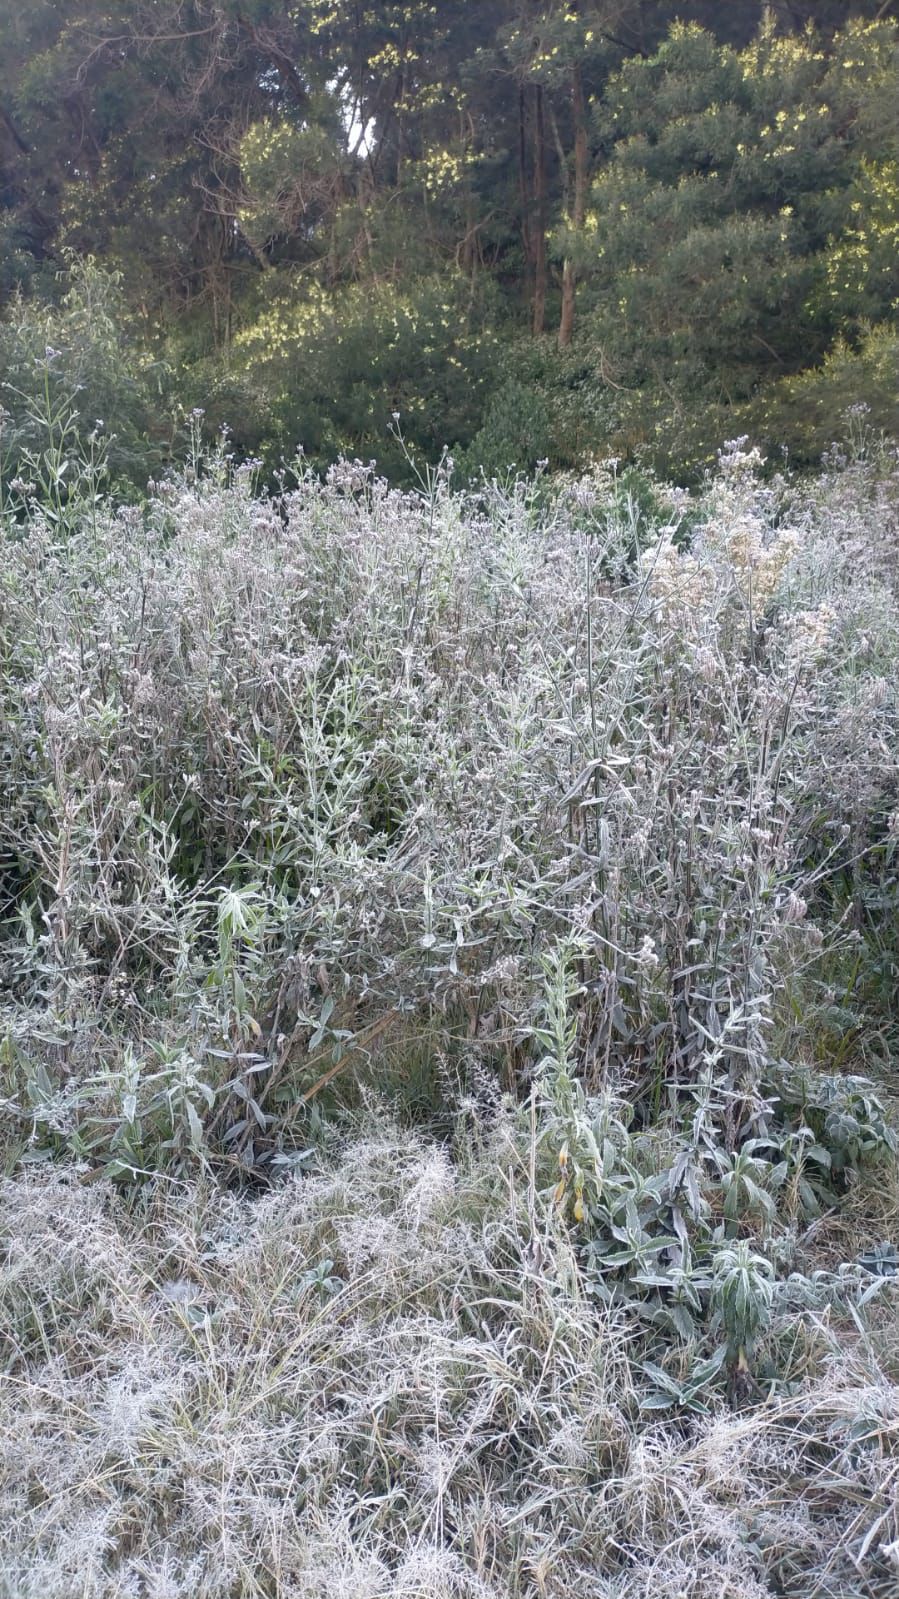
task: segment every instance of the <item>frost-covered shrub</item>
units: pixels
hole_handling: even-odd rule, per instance
[[[63,536],[38,507],[6,526],[1,595],[4,651],[3,802],[0,829],[8,1112],[25,1136],[133,1171],[216,1153],[241,1167],[295,1148],[304,1097],[420,1040],[463,1081],[528,1091],[543,997],[542,957],[561,940],[578,946],[577,1057],[584,1086],[625,1092],[640,1122],[693,1115],[700,1083],[715,1100],[716,1133],[730,1152],[771,1130],[765,1097],[776,1073],[865,1052],[865,1023],[856,1002],[880,902],[890,897],[897,807],[897,477],[890,460],[836,462],[815,482],[762,481],[757,457],[737,441],[699,498],[658,490],[656,521],[638,530],[613,478],[598,473],[554,497],[520,483],[458,495],[442,469],[421,493],[396,492],[360,463],[339,463],[323,482],[306,472],[276,500],[257,497],[251,466],[231,471],[224,460],[157,487],[146,510],[93,503]]]

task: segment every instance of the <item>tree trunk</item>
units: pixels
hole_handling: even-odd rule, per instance
[[[527,167],[527,110],[525,89],[522,83],[519,88],[518,147],[518,165],[520,224],[524,261],[523,285],[526,303],[532,303],[533,283],[533,259],[531,213]]]
[[[536,338],[544,333],[547,284],[546,204],[546,171],[544,93],[542,85],[537,84],[535,92],[534,176],[535,211],[533,229],[534,271],[534,286],[532,330]]]
[[[575,133],[573,201],[570,216],[570,223],[576,235],[583,231],[586,215],[589,165],[585,100],[581,68],[577,65],[572,69],[571,98]],[[577,272],[574,260],[570,254],[565,259],[563,267],[562,307],[559,331],[559,346],[565,349],[571,342],[574,324]]]

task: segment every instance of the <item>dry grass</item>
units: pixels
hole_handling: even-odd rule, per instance
[[[596,1313],[562,1234],[545,1234],[540,1274],[528,1266],[532,1221],[509,1129],[464,1173],[441,1150],[402,1136],[356,1141],[329,1176],[299,1179],[252,1203],[199,1186],[154,1196],[130,1214],[111,1190],[85,1190],[66,1176],[41,1174],[6,1185],[3,1220],[1,1590],[8,1599],[264,1599],[328,1595],[357,1599],[594,1595],[751,1599],[772,1595],[864,1599],[895,1594],[899,1562],[899,1377],[895,1334],[862,1334],[849,1309],[784,1311],[776,1335],[803,1345],[805,1374],[776,1398],[739,1413],[712,1399],[703,1414],[673,1422],[641,1415],[636,1405],[633,1328],[623,1314]]]

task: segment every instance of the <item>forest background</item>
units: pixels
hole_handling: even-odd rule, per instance
[[[876,427],[896,431],[899,270],[899,62],[894,3],[667,3],[638,0],[495,0],[369,5],[356,0],[39,0],[8,5],[0,21],[0,338],[7,466],[30,444],[46,377],[34,359],[53,350],[52,393],[76,393],[84,435],[103,423],[117,473],[140,482],[179,450],[194,408],[212,437],[227,425],[239,456],[261,456],[270,471],[299,445],[316,468],[348,453],[403,478],[407,451],[432,460],[448,445],[463,478],[515,468],[578,468],[593,458],[638,460],[686,484],[697,480],[724,439],[747,433],[781,462],[808,466],[842,429],[846,407],[864,402]]]

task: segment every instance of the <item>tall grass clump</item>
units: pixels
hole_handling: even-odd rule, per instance
[[[22,1455],[9,1490],[10,1593],[295,1594],[892,1594],[897,1574],[895,1340],[890,1336],[896,1149],[890,1117],[899,831],[899,469],[864,430],[811,481],[767,477],[743,440],[728,445],[703,492],[634,494],[611,467],[551,488],[512,481],[456,493],[447,460],[412,493],[391,489],[365,464],[342,462],[323,481],[300,466],[273,497],[222,452],[153,487],[145,504],[117,506],[98,491],[58,506],[20,479],[4,486],[0,615],[3,685],[0,814],[1,1116],[11,1207],[2,1305],[12,1381],[3,1400]]]

